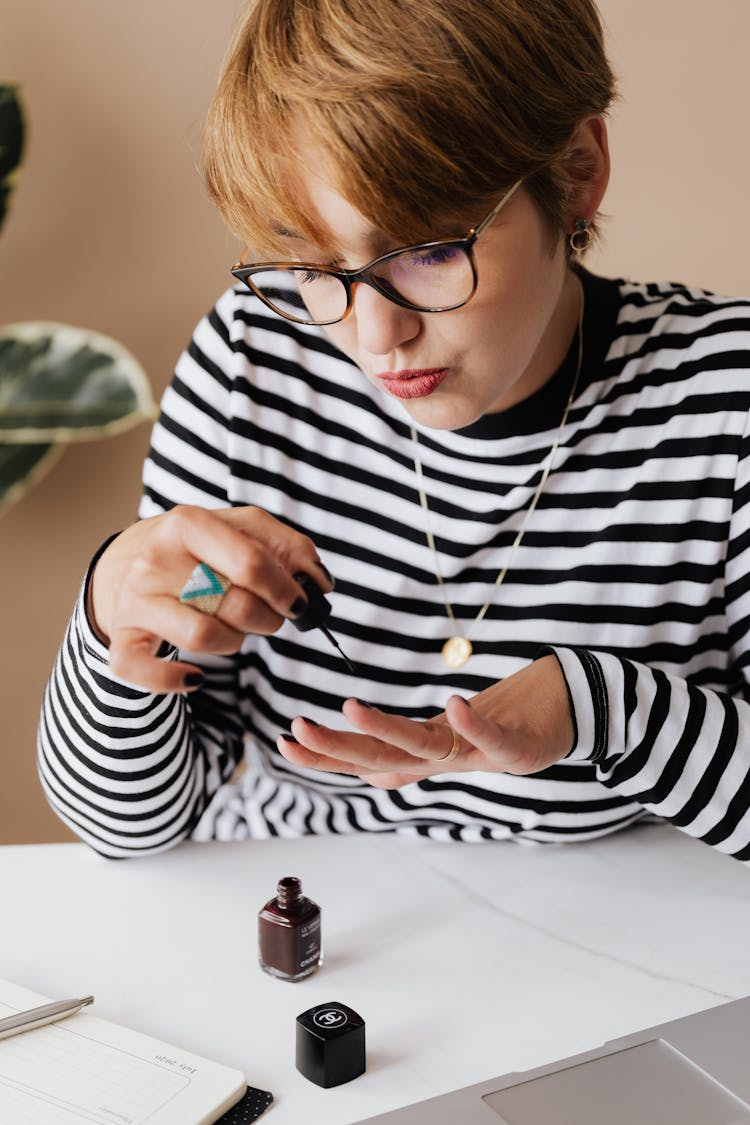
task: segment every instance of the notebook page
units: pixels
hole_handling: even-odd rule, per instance
[[[25,1125],[209,1125],[246,1090],[243,1074],[147,1036],[83,1013],[0,1041],[0,1121]],[[0,982],[0,1017],[47,1002],[47,998],[6,982]]]

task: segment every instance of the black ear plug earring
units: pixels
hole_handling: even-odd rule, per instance
[[[324,624],[331,615],[331,607],[323,593],[311,577],[303,572],[298,572],[292,576],[303,589],[307,598],[307,606],[299,615],[292,620],[292,624],[299,630],[303,632],[319,627],[330,642],[342,656],[350,672],[354,675],[355,671],[354,666],[343,651],[337,640]]]

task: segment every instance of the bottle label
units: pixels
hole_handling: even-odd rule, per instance
[[[266,905],[259,915],[259,958],[261,966],[270,973],[286,979],[296,979],[300,973],[311,972],[321,961],[321,917],[318,909],[306,910],[302,918],[292,913],[276,909],[275,900]]]
[[[308,965],[316,965],[320,959],[320,914],[303,923],[299,928],[299,969],[307,969]]]
[[[299,960],[300,968],[305,968],[312,964],[317,963],[320,958],[321,945],[320,940],[320,914],[301,926],[299,932]]]

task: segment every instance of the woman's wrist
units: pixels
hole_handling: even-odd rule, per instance
[[[110,545],[122,533],[119,531],[109,536],[99,548],[91,561],[85,582],[83,599],[87,622],[94,636],[104,645],[109,648],[109,637],[98,621],[95,606],[94,589],[97,567],[103,555]]]

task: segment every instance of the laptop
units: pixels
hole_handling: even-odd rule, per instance
[[[367,1119],[358,1125],[743,1125],[750,1124],[750,997],[726,1003],[607,1043],[598,1048],[524,1073],[512,1073]]]

